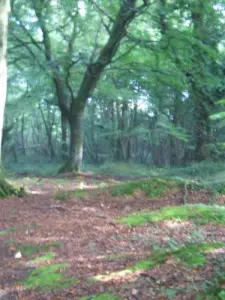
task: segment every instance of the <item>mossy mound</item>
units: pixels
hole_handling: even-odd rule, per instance
[[[124,218],[120,218],[117,220],[130,226],[141,225],[148,223],[158,222],[172,220],[181,220],[183,221],[190,220],[197,224],[206,224],[208,223],[225,224],[225,206],[211,205],[198,204],[194,205],[178,206],[165,207],[159,210],[153,211],[144,211],[136,213]]]
[[[138,180],[126,182],[113,186],[110,190],[111,195],[114,196],[120,196],[131,195],[135,192],[139,190],[145,193],[147,197],[156,198],[162,196],[165,191],[169,189],[177,188],[182,186],[181,182],[173,180],[165,179],[154,178],[152,179],[148,179]]]
[[[20,187],[17,187],[13,185],[6,180],[4,179],[0,179],[0,198],[6,198],[10,196],[15,195],[21,197],[25,196],[26,193],[25,192],[24,188]]]

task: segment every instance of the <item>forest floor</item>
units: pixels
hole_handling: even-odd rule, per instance
[[[21,178],[14,181],[18,184],[24,185],[29,193],[23,198],[2,199],[0,213],[0,299],[55,299],[111,300],[120,299],[140,300],[155,299],[225,299],[225,206],[225,196],[221,195],[212,196],[209,190],[191,188],[172,182],[154,179],[144,180],[143,189],[139,182],[119,183],[115,178],[103,177],[95,178],[87,176],[82,178]],[[187,205],[183,205],[184,199]]]

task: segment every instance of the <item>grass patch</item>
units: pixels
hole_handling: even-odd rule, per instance
[[[55,241],[55,242],[44,244],[20,244],[14,243],[17,248],[17,249],[21,251],[22,255],[29,257],[37,253],[43,252],[44,251],[48,251],[49,249],[59,247],[63,245],[63,243],[58,241]]]
[[[67,201],[72,199],[72,197],[75,197],[79,199],[85,196],[86,194],[87,196],[87,190],[78,190],[80,189],[73,191],[58,191],[55,196],[55,200],[60,201]],[[89,191],[90,193],[90,190]]]
[[[28,264],[37,265],[44,262],[49,261],[55,258],[56,254],[54,252],[51,252],[47,253],[42,256],[41,256],[29,261]]]
[[[8,231],[0,231],[0,236],[4,236],[7,235]]]
[[[71,199],[71,197],[72,193],[67,191],[58,191],[55,196],[55,200],[60,201],[66,201]]]
[[[137,271],[151,269],[158,265],[164,264],[169,257],[171,256],[177,259],[182,262],[189,267],[201,267],[205,265],[206,259],[205,253],[220,248],[225,247],[225,243],[214,242],[216,243],[204,243],[197,245],[192,245],[184,246],[171,250],[165,250],[154,252],[148,259],[140,261],[131,267],[121,271],[113,272],[109,274],[105,275],[98,275],[90,279],[93,281],[103,281],[118,280]]]
[[[206,224],[211,222],[222,225],[225,224],[225,206],[211,205],[197,204],[195,205],[177,206],[165,207],[159,210],[155,211],[145,211],[133,214],[127,217],[117,219],[121,222],[127,225],[133,226],[134,225],[143,225],[147,223],[158,222],[162,221],[175,220],[190,220],[197,224]]]
[[[72,192],[75,197],[79,199],[80,198],[81,198],[87,195],[88,191],[89,190],[78,190],[80,189],[76,190]],[[89,191],[90,193],[90,190]]]
[[[123,183],[113,186],[110,190],[112,196],[120,196],[131,195],[135,193],[133,192],[140,190],[144,192],[148,197],[155,198],[160,197],[166,190],[181,186],[181,183],[177,181],[165,179],[161,179],[155,178],[153,179],[149,179],[137,180]]]
[[[68,267],[68,265],[64,264],[56,264],[54,265],[42,266],[37,268],[31,272],[27,278],[24,281],[20,282],[26,289],[31,289],[50,290],[61,289],[70,287],[72,285],[77,282],[77,279],[72,277],[67,277],[59,271]]]
[[[88,299],[95,300],[119,300],[119,298],[115,296],[113,296],[107,293],[104,293],[96,296],[88,297],[83,297],[79,300],[90,300]]]

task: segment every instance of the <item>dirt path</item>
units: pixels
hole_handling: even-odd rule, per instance
[[[56,201],[54,197],[55,193],[59,188],[50,179],[44,182],[32,182],[28,184],[30,195],[22,199],[17,198],[6,200],[1,200],[0,221],[0,291],[12,292],[9,299],[79,299],[83,296],[95,295],[112,290],[114,295],[118,295],[122,299],[170,299],[174,290],[169,287],[182,287],[172,299],[193,299],[199,284],[212,276],[212,266],[210,262],[203,268],[194,271],[182,265],[178,269],[176,261],[168,259],[165,264],[149,270],[120,276],[114,276],[110,279],[90,284],[90,278],[98,275],[121,271],[136,263],[141,259],[148,257],[156,247],[166,247],[173,243],[183,245],[196,233],[201,231],[205,241],[225,241],[225,227],[206,225],[199,227],[190,223],[165,222],[150,224],[140,227],[129,227],[116,222],[116,218],[127,215],[134,211],[146,209],[157,209],[163,206],[172,205],[179,205],[182,197],[182,192],[173,190],[156,200],[150,200],[139,193],[132,197],[112,198],[106,193],[97,193],[90,191],[89,195],[81,198],[74,197],[67,201]],[[25,290],[19,282],[25,279],[35,267],[27,262],[47,251],[42,250],[30,256],[26,256],[21,249],[21,245],[42,245],[54,243],[47,250],[54,252],[55,256],[48,264],[68,264],[68,268],[62,272],[79,280],[69,288],[53,291]],[[80,186],[80,182],[74,184],[73,180],[60,183],[60,189],[73,189]],[[189,197],[193,203],[201,197],[202,202],[207,201],[207,195],[194,193]],[[84,183],[85,187],[93,187],[98,185],[93,181]],[[15,254],[21,252],[22,258],[15,258]],[[55,242],[59,242],[57,247],[53,246]],[[191,287],[188,293],[186,287]],[[201,237],[196,236],[197,240]]]

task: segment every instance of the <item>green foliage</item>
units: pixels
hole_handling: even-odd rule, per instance
[[[177,182],[172,180],[162,179],[152,178],[154,179],[149,179],[137,180],[123,183],[113,186],[110,191],[111,191],[112,196],[118,196],[131,195],[136,191],[143,191],[148,197],[155,198],[160,197],[166,190],[175,188],[181,185]]]
[[[61,273],[59,271],[68,267],[68,265],[66,264],[54,264],[56,265],[51,265],[43,266],[39,267],[32,271],[29,275],[24,281],[20,282],[26,289],[34,289],[47,290],[51,290],[67,288],[76,283],[77,279],[71,277],[67,277]]]
[[[159,210],[155,211],[145,211],[133,214],[127,217],[118,219],[119,221],[131,226],[136,225],[143,225],[147,223],[156,222],[166,221],[171,220],[181,220],[183,221],[188,220],[192,221],[197,224],[206,224],[211,222],[222,225],[225,224],[225,206],[210,205],[196,204],[197,205],[175,206],[169,207],[165,207]]]

